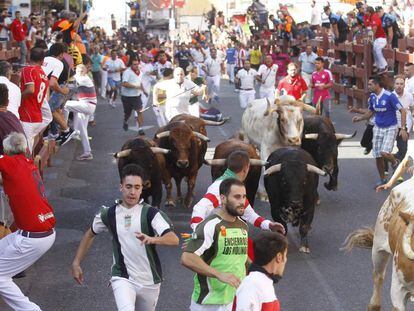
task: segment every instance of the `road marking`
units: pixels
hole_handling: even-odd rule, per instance
[[[306,254],[298,253],[303,255],[303,257],[310,268],[312,272],[316,277],[317,281],[321,284],[323,290],[327,298],[333,307],[333,310],[338,311],[345,311],[345,309],[341,304],[337,296],[333,290],[330,287],[326,279],[320,271],[317,266],[309,257],[310,256]],[[290,240],[293,245],[298,249],[299,249],[299,245],[295,242],[297,237],[292,235],[293,234],[288,233],[291,239]]]

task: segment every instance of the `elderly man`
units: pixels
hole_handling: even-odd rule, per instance
[[[206,88],[204,84],[200,87],[193,82],[188,79],[185,79],[184,70],[179,67],[174,69],[173,75],[173,79],[163,81],[154,85],[153,91],[155,95],[159,90],[163,90],[166,92],[165,107],[165,115],[167,120],[169,121],[175,116],[181,114],[191,114],[189,110],[189,100],[192,95],[199,96],[204,94]],[[155,106],[159,106],[161,103],[158,102],[157,96],[153,97]]]
[[[40,307],[27,298],[13,281],[12,277],[28,268],[50,249],[55,240],[55,220],[52,208],[47,200],[43,183],[39,173],[32,160],[26,158],[27,143],[24,135],[20,133],[12,133],[3,140],[5,155],[0,156],[0,171],[5,193],[8,197],[15,224],[18,230],[0,240],[0,295],[13,310],[26,310],[41,311]]]

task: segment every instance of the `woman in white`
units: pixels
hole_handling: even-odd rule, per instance
[[[80,136],[83,147],[84,153],[77,157],[76,159],[80,161],[87,160],[92,160],[93,158],[89,141],[87,128],[89,119],[95,111],[97,102],[96,93],[93,81],[87,74],[87,68],[83,65],[77,65],[76,70],[75,78],[78,88],[78,100],[71,100],[66,102],[64,109],[65,118],[68,119],[69,112],[74,112],[74,129],[79,131]]]
[[[173,79],[169,80],[163,81],[155,85],[153,90],[155,94],[158,90],[162,90],[166,91],[165,110],[165,115],[168,122],[177,115],[182,114],[191,114],[189,107],[190,106],[189,102],[192,95],[198,96],[202,95],[205,91],[206,87],[204,85],[200,87],[193,82],[185,78],[184,70],[179,67],[174,69],[173,75]],[[158,100],[154,95],[154,105],[157,106],[159,105]]]

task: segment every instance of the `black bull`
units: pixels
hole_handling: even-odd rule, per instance
[[[349,139],[355,136],[356,132],[351,135],[335,133],[335,129],[332,123],[329,119],[320,116],[304,117],[304,127],[302,143],[301,147],[312,155],[318,167],[326,172],[329,176],[329,182],[325,182],[324,185],[327,190],[332,190],[336,191],[338,186],[338,175],[339,171],[338,164],[338,146],[342,141],[344,139]]]
[[[294,226],[299,226],[301,241],[300,252],[310,253],[308,242],[307,235],[310,229],[314,214],[315,207],[318,196],[317,190],[319,178],[319,174],[325,177],[326,173],[317,167],[315,162],[310,154],[301,148],[297,147],[285,147],[275,151],[268,157],[264,179],[265,188],[269,197],[272,217],[275,221],[282,223],[287,231],[287,222],[291,223]]]

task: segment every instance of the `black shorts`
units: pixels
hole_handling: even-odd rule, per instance
[[[139,111],[142,109],[142,105],[141,96],[132,96],[134,97],[121,96],[121,99],[123,106],[125,118],[127,120],[130,116],[133,110],[138,111]]]

